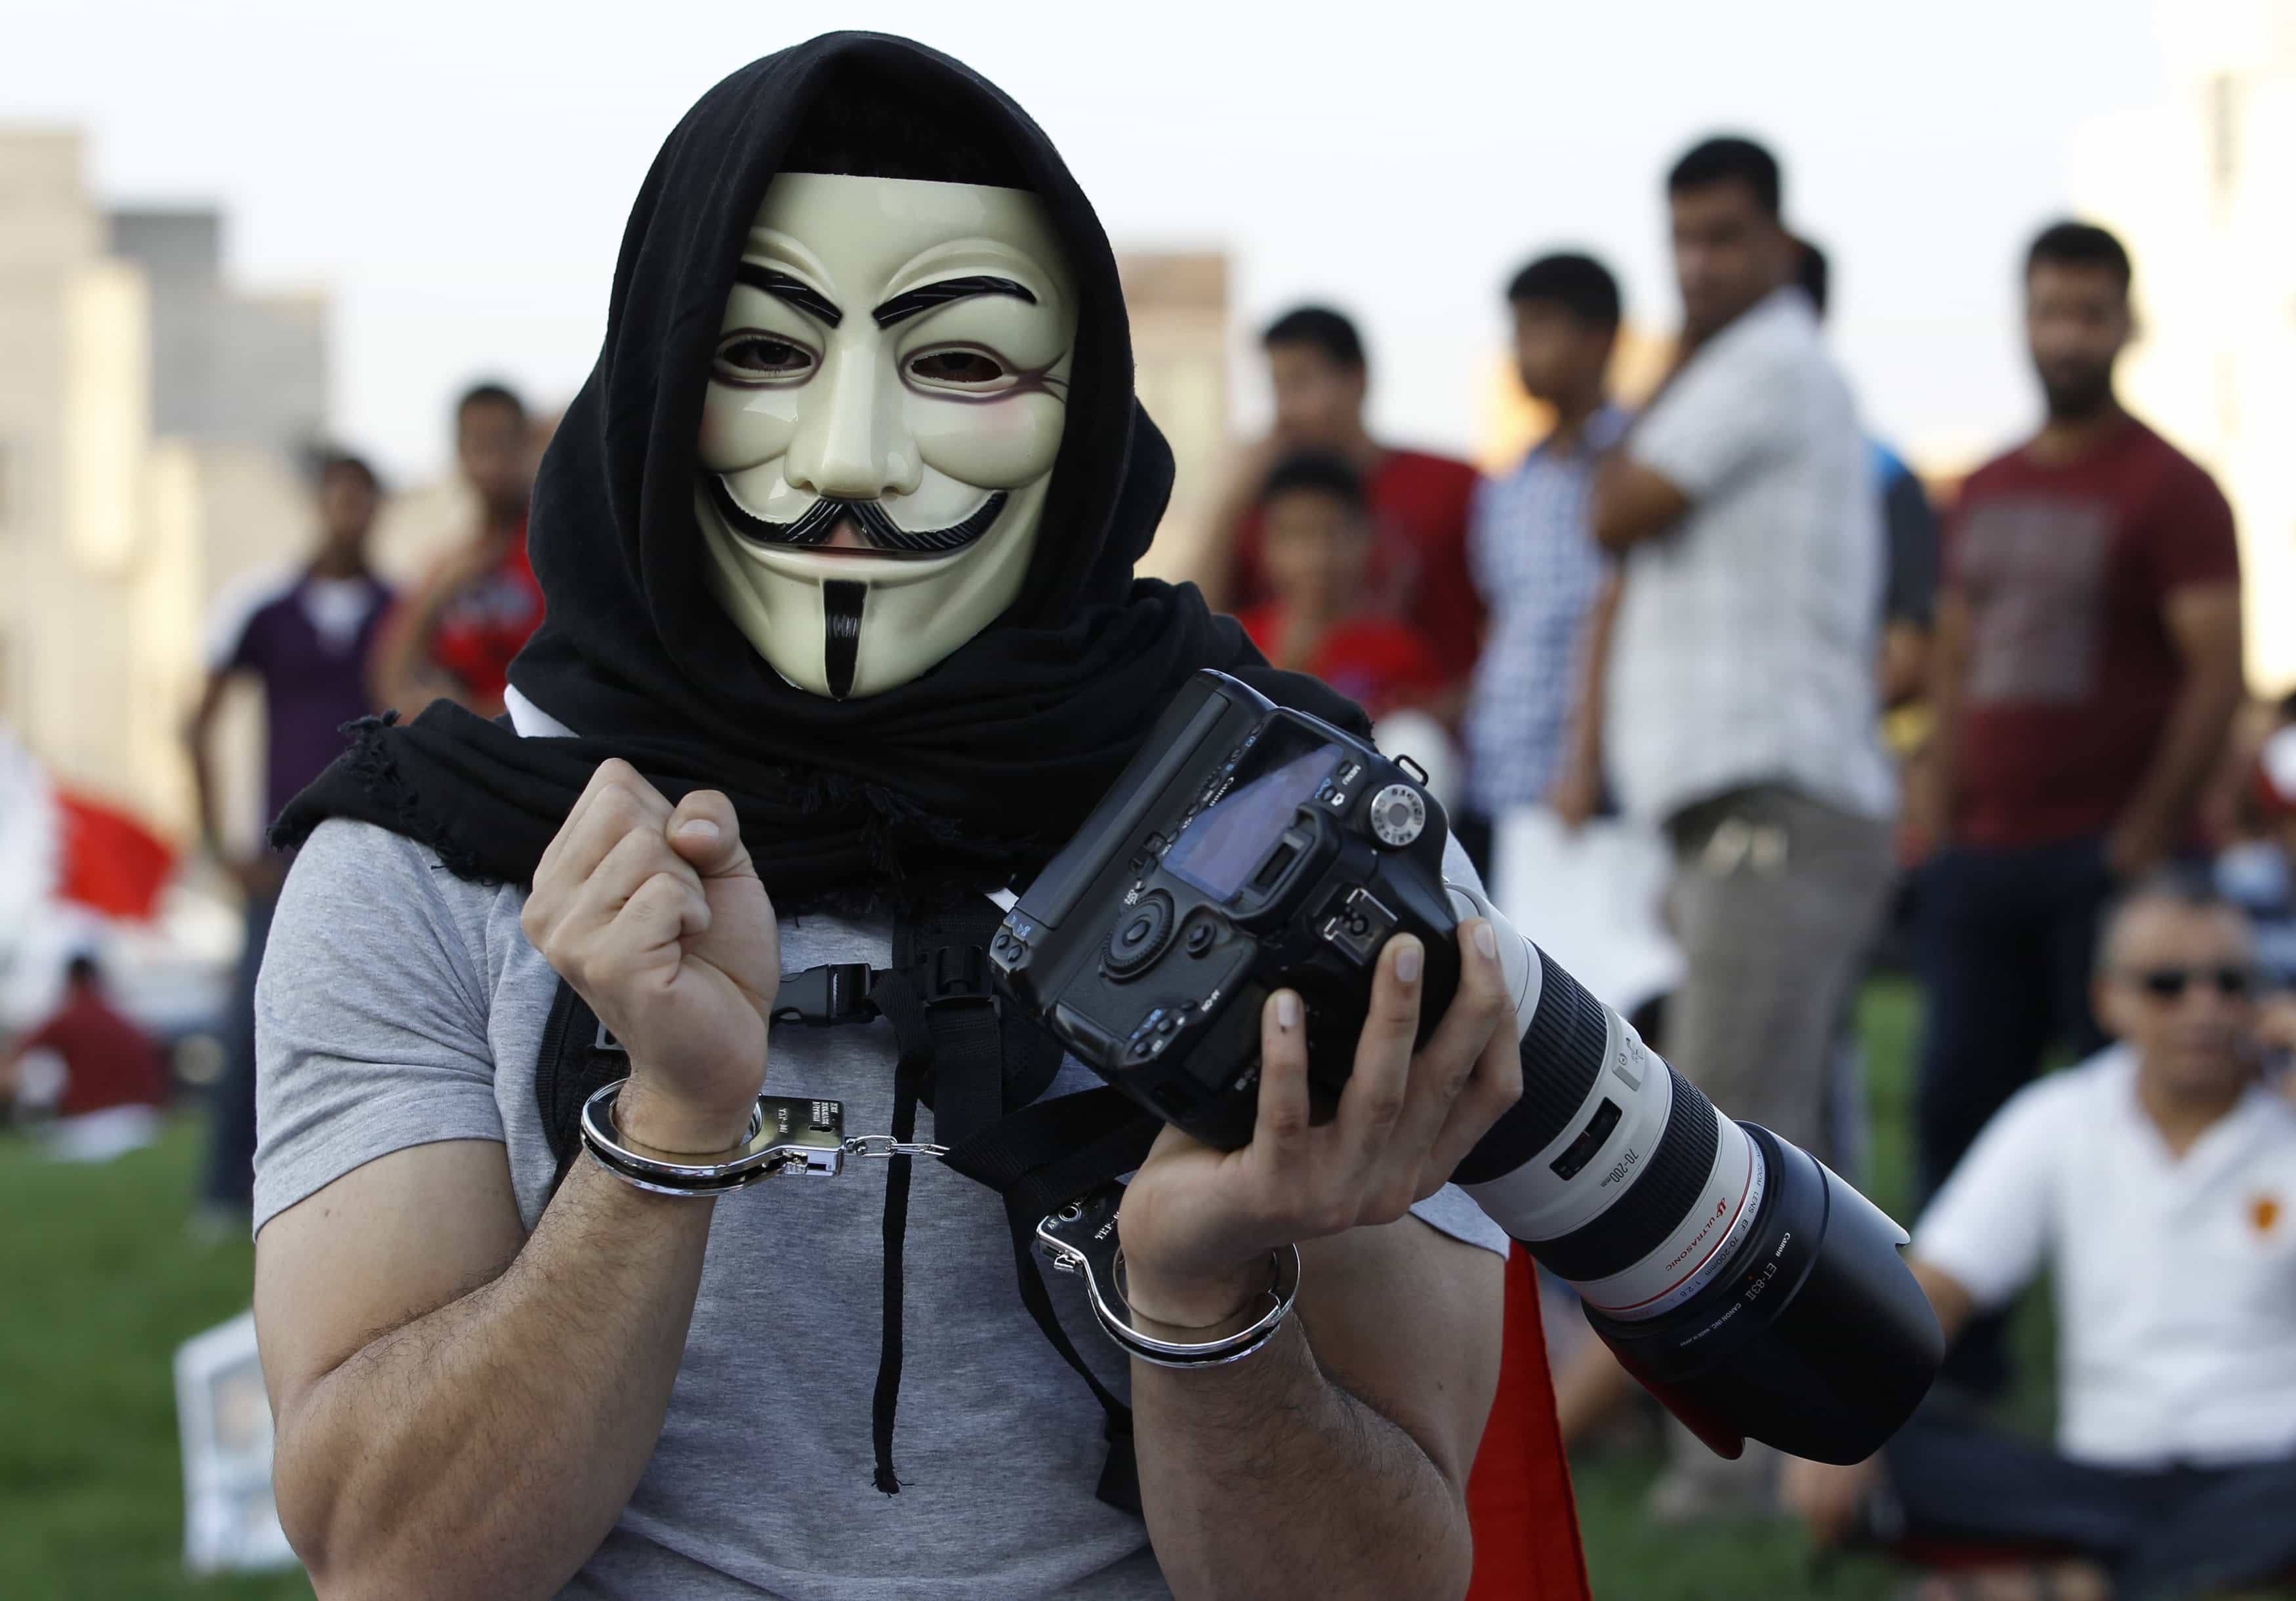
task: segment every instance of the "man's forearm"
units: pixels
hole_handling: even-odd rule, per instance
[[[2120,821],[2147,844],[2164,849],[2174,847],[2175,835],[2222,756],[2230,726],[2244,691],[2238,667],[2230,670],[2189,672],[2142,783]]]
[[[282,1422],[275,1478],[281,1511],[322,1597],[545,1597],[561,1587],[607,1534],[653,1450],[683,1351],[713,1206],[709,1201],[647,1195],[578,1158],[528,1242],[498,1278],[375,1338],[313,1386]]]
[[[1603,578],[1592,608],[1579,665],[1579,685],[1570,732],[1572,759],[1582,764],[1590,774],[1599,776],[1602,764],[1602,729],[1604,714],[1610,644],[1622,593],[1623,570],[1615,567]]]
[[[1472,1572],[1472,1546],[1463,1499],[1408,1432],[1328,1378],[1316,1363],[1308,1335],[1296,1316],[1262,1351],[1237,1363],[1193,1373],[1133,1363],[1133,1394],[1144,1507],[1159,1563],[1179,1601],[1219,1597],[1281,1598],[1440,1598],[1464,1595]]]

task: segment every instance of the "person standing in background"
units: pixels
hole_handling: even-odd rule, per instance
[[[1607,377],[1622,312],[1617,281],[1603,265],[1585,254],[1544,256],[1518,271],[1507,288],[1518,372],[1527,394],[1553,408],[1554,427],[1512,472],[1480,486],[1473,506],[1468,543],[1472,572],[1492,623],[1464,718],[1467,805],[1454,829],[1488,877],[1493,827],[1509,809],[1550,803],[1574,826],[1594,813],[1601,797],[1599,723],[1574,716],[1583,678],[1600,671],[1617,592],[1610,563],[1588,528],[1587,501],[1595,463],[1624,432],[1628,414],[1609,399]]]
[[[1343,458],[1311,451],[1284,458],[1271,473],[1261,496],[1266,564],[1274,599],[1237,614],[1237,619],[1273,666],[1314,675],[1359,705],[1375,720],[1405,707],[1423,707],[1439,691],[1445,678],[1432,645],[1414,630],[1394,618],[1364,614],[1359,601],[1373,536],[1362,483]]]
[[[2187,844],[2194,801],[2220,755],[2243,691],[2239,563],[2231,510],[2207,472],[2128,413],[2114,395],[2113,367],[2132,334],[2130,262],[2121,244],[2103,228],[2066,221],[2044,229],[2028,250],[2024,275],[2026,334],[2048,413],[2038,433],[1970,476],[1950,523],[1930,692],[1938,723],[1920,822],[1934,850],[1923,875],[1921,957],[1928,1008],[1915,1110],[1921,1191],[1934,1193],[1989,1119],[2037,1072],[2053,1040],[2085,1056],[2103,1043],[2087,999],[2097,916],[2116,884],[2141,874]],[[1997,1321],[1958,1345],[1948,1370],[1980,1390],[1998,1386],[2007,1368]]]
[[[245,938],[230,1011],[224,1024],[226,1062],[212,1100],[210,1152],[201,1199],[209,1209],[245,1211],[250,1201],[255,1133],[254,988],[287,859],[263,846],[244,856],[229,848],[217,794],[212,742],[224,697],[236,680],[252,680],[263,695],[266,743],[265,826],[341,751],[341,726],[372,711],[363,670],[392,595],[367,568],[367,544],[381,500],[380,482],[369,464],[356,456],[337,453],[323,463],[318,486],[319,535],[316,549],[303,566],[283,576],[266,576],[226,598],[210,626],[209,675],[185,733],[203,847],[239,882],[244,896]]]
[[[1262,336],[1275,407],[1271,436],[1247,452],[1210,520],[1212,601],[1236,611],[1270,599],[1259,500],[1269,473],[1282,457],[1301,450],[1325,451],[1345,459],[1360,477],[1377,535],[1368,577],[1367,607],[1413,625],[1435,646],[1454,690],[1444,714],[1454,716],[1478,652],[1482,619],[1466,556],[1467,513],[1480,477],[1463,461],[1382,445],[1370,436],[1365,416],[1369,370],[1361,336],[1349,318],[1324,306],[1302,306],[1276,318]]]
[[[1624,560],[1603,692],[1604,764],[1623,810],[1663,829],[1673,857],[1668,909],[1687,968],[1667,1011],[1667,1055],[1719,1103],[1817,1153],[1826,1150],[1823,1094],[1833,1033],[1887,890],[1892,780],[1877,738],[1874,678],[1884,550],[1869,457],[1849,387],[1824,346],[1808,298],[1792,284],[1799,248],[1782,223],[1780,169],[1768,151],[1743,138],[1712,138],[1684,155],[1667,178],[1675,264],[1685,319],[1678,357],[1661,390],[1596,471],[1590,506],[1595,539]],[[1677,1523],[1766,1495],[1758,1453],[1725,1464],[1677,1429],[1674,1466],[1652,1491],[1652,1515]]]
[[[509,664],[541,620],[544,601],[528,555],[528,503],[537,462],[528,410],[517,395],[501,384],[486,381],[469,389],[455,410],[457,460],[480,502],[480,524],[468,541],[439,561],[386,624],[370,669],[376,702],[411,715],[437,698],[448,698],[487,717],[502,714]]]

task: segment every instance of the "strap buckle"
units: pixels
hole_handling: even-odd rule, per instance
[[[878,1015],[877,1008],[868,1000],[873,971],[866,963],[823,964],[781,976],[771,1020],[776,1023],[795,1023],[814,1028],[870,1021]]]
[[[986,951],[974,944],[937,946],[929,952],[920,964],[923,1002],[928,1008],[993,1000]]]

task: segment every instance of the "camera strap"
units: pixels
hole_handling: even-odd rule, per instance
[[[996,999],[986,953],[1004,911],[984,897],[972,895],[958,905],[897,922],[890,968],[832,963],[783,976],[772,1019],[775,1025],[827,1027],[885,1020],[894,1030],[898,1056],[890,1143],[913,1141],[919,1101],[934,1107],[936,1140],[948,1147],[947,1165],[996,1192],[1005,1205],[1021,1302],[1050,1345],[1086,1383],[1105,1415],[1109,1455],[1095,1493],[1106,1504],[1140,1515],[1130,1410],[1096,1376],[1062,1326],[1034,1251],[1036,1225],[1079,1194],[1140,1165],[1160,1124],[1111,1087],[1039,1101],[1061,1066],[1059,1044]],[[560,1183],[581,1148],[581,1108],[593,1094],[629,1072],[627,1059],[570,985],[562,980],[545,1028],[535,1074],[535,1094]],[[877,1488],[898,1492],[890,1455],[902,1364],[902,1280],[911,1156],[894,1152],[889,1160],[884,1213],[880,1366],[871,1409]]]

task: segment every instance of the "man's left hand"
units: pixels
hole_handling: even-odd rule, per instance
[[[1304,1003],[1294,991],[1278,991],[1263,1008],[1260,1081],[1253,1139],[1241,1149],[1221,1152],[1168,1125],[1128,1188],[1119,1217],[1128,1302],[1139,1315],[1177,1328],[1208,1328],[1237,1312],[1266,1282],[1268,1251],[1397,1218],[1435,1190],[1522,1090],[1518,1041],[1489,922],[1472,919],[1458,927],[1461,984],[1428,1045],[1414,1053],[1426,955],[1416,937],[1398,935],[1382,952],[1351,1075],[1331,1122],[1311,1123]]]

